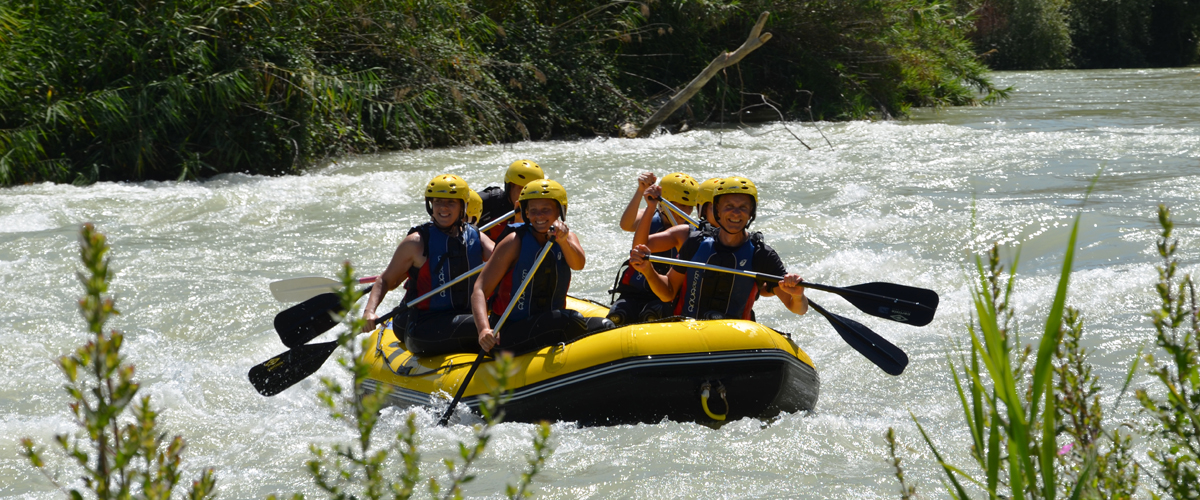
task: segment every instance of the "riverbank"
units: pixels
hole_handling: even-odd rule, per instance
[[[761,11],[773,13],[765,29],[775,36],[767,45],[715,79],[678,114],[672,125],[735,122],[743,112],[765,112],[790,120],[832,120],[903,117],[914,107],[974,104],[1002,97],[966,39],[970,18],[949,5],[897,0],[854,2],[755,0],[731,4],[720,2],[618,2],[597,6],[592,3],[482,0],[325,0],[266,2],[175,0],[151,3],[59,0],[9,2],[0,11],[0,186],[45,181],[85,184],[97,181],[199,179],[222,173],[293,174],[324,159],[359,153],[472,144],[615,135],[623,122],[639,123],[718,54],[738,47]]]
[[[814,495],[832,499],[899,498],[882,434],[895,426],[907,477],[930,497],[946,477],[909,417],[912,410],[952,465],[972,465],[963,413],[946,365],[950,346],[969,337],[973,259],[997,241],[1021,253],[1014,311],[1025,343],[1037,339],[1053,295],[1073,217],[1084,209],[1069,304],[1082,311],[1109,423],[1143,418],[1131,391],[1156,385],[1153,375],[1139,371],[1117,413],[1111,403],[1139,347],[1155,342],[1146,313],[1156,305],[1155,207],[1162,202],[1173,208],[1183,271],[1194,274],[1200,259],[1200,232],[1185,221],[1199,220],[1197,161],[1200,133],[1194,115],[1200,103],[1196,68],[1161,70],[996,72],[995,83],[1023,87],[1001,105],[916,111],[911,120],[821,123],[834,148],[816,146],[820,136],[808,126],[791,128],[815,148],[808,152],[776,123],[735,130],[701,130],[643,140],[603,139],[457,147],[352,156],[298,176],[221,175],[201,182],[98,183],[88,186],[41,184],[8,188],[0,198],[0,297],[5,305],[0,333],[0,368],[11,381],[0,400],[0,430],[46,443],[74,428],[56,359],[85,341],[77,313],[78,223],[91,220],[109,236],[116,268],[111,290],[123,312],[109,325],[127,334],[123,350],[161,413],[163,429],[189,438],[184,479],[215,466],[221,498],[257,498],[294,491],[320,497],[302,463],[311,458],[308,444],[344,442],[354,433],[332,422],[315,395],[322,387],[315,377],[269,399],[258,395],[246,378],[247,370],[282,351],[270,318],[283,307],[268,292],[270,281],[301,276],[335,276],[342,261],[351,260],[365,276],[379,273],[410,226],[428,219],[419,188],[438,172],[462,175],[475,186],[499,182],[508,163],[528,155],[570,190],[571,223],[588,254],[588,266],[572,277],[571,294],[604,301],[632,237],[618,229],[614,203],[629,200],[639,170],[682,171],[704,178],[737,173],[757,181],[764,205],[755,224],[792,270],[814,282],[838,285],[884,281],[931,288],[943,297],[936,320],[918,329],[861,314],[838,298],[813,291],[814,301],[866,325],[909,353],[911,363],[901,377],[887,376],[849,347],[820,315],[794,316],[774,301],[760,301],[758,321],[788,333],[813,358],[823,385],[815,414],[787,414],[774,421],[742,420],[717,429],[682,423],[590,428],[555,423],[554,453],[535,487],[543,498],[794,498]],[[493,496],[516,477],[537,426],[513,423],[501,425],[466,495]],[[0,442],[0,497],[45,498],[58,491],[21,458],[16,439]],[[432,471],[472,434],[467,426],[438,430],[436,413],[417,414],[424,450],[423,466]],[[385,411],[377,436],[395,436],[408,417],[404,412]],[[1086,206],[1082,196],[1101,165],[1106,169]],[[341,368],[330,362],[317,374],[337,376]]]

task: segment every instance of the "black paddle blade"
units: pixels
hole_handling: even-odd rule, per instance
[[[871,296],[858,295],[850,293],[842,294],[843,298],[862,311],[871,315],[916,326],[925,326],[933,320],[939,300],[937,293],[932,290],[884,282],[873,282],[846,287],[845,289],[875,295]]]
[[[457,405],[461,400],[466,388],[485,357],[487,352],[481,350],[474,361],[468,372],[462,381],[455,395],[444,413],[437,423],[437,426],[442,427],[446,426]]]
[[[342,314],[341,300],[337,293],[330,292],[316,296],[280,312],[274,319],[274,327],[284,345],[290,348],[301,346],[337,325],[339,321],[334,315]]]
[[[309,345],[303,345],[289,350],[265,362],[255,366],[249,371],[248,378],[257,391],[264,396],[273,396],[313,374],[320,368],[337,347],[336,341]]]
[[[879,367],[886,373],[894,376],[902,374],[908,363],[908,357],[904,351],[880,336],[865,326],[855,321],[829,312],[810,300],[809,305],[828,320],[843,339],[853,348]]]

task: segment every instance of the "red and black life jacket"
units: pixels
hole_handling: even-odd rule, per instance
[[[410,228],[408,235],[418,231],[422,239],[426,261],[421,267],[410,267],[405,285],[406,291],[404,301],[408,302],[450,281],[482,263],[482,246],[478,230],[474,226],[465,225],[459,237],[453,237],[436,227],[432,221]],[[470,292],[475,276],[457,284],[416,305],[416,309],[423,311],[459,310],[466,312],[470,311]]]

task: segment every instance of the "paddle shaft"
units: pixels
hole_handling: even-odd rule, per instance
[[[515,209],[491,221],[487,224],[479,228],[479,232],[485,232],[490,229],[501,223],[506,221],[511,218],[517,213]]]
[[[378,324],[387,321],[399,313],[418,304],[466,279],[479,273],[487,263],[484,263],[477,266],[446,283],[404,304],[403,308],[399,307],[395,308],[390,312],[382,317],[376,319],[374,323]]]
[[[686,221],[690,225],[695,228],[699,228],[700,226],[698,221],[685,213],[671,202],[664,198],[659,197],[658,201],[663,204],[672,212]]]
[[[662,263],[718,272],[722,272],[744,276],[767,282],[777,282],[783,280],[782,276],[735,269],[703,263],[650,255],[647,259],[653,262]],[[824,291],[841,295],[853,295],[888,302],[913,306],[922,306],[920,304],[900,299],[849,289],[801,281],[798,286]]]
[[[553,239],[548,239],[532,265],[528,274],[522,281],[516,293],[512,295],[508,305],[492,331],[498,342],[500,330],[510,315],[515,306],[520,300],[527,287],[554,243]],[[461,384],[445,412],[438,422],[437,426],[445,426],[455,407],[461,399],[467,386],[487,353],[486,351],[481,350]]]

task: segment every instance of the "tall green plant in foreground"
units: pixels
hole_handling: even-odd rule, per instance
[[[118,314],[113,300],[105,295],[111,275],[106,238],[89,223],[82,227],[80,256],[87,273],[78,274],[87,294],[78,304],[93,338],[73,354],[60,358],[58,363],[69,381],[65,387],[72,401],[70,407],[77,423],[87,436],[62,434],[56,437],[57,444],[83,471],[82,479],[87,491],[99,499],[125,499],[130,498],[167,499],[179,482],[184,442],[178,435],[168,440],[156,423],[157,413],[150,407],[150,396],[144,396],[133,405],[140,387],[133,379],[134,367],[125,363],[120,352],[124,336],[116,331],[104,332],[105,323],[113,315]],[[23,438],[23,454],[55,484],[72,498],[82,499],[84,495],[80,490],[61,484],[55,474],[49,472],[41,452],[30,438]],[[212,498],[215,484],[213,471],[209,468],[191,485],[189,499]]]
[[[421,481],[420,464],[415,414],[410,414],[394,439],[383,443],[373,437],[379,421],[379,413],[386,404],[390,392],[385,384],[370,394],[349,391],[332,377],[321,377],[323,388],[318,395],[334,419],[347,424],[357,432],[357,441],[324,449],[315,445],[310,448],[315,457],[306,464],[316,485],[331,498],[406,499],[412,497]],[[504,417],[498,409],[504,400],[509,378],[516,370],[511,355],[504,353],[488,368],[493,381],[489,396],[482,398],[480,407],[485,423],[475,427],[474,443],[458,445],[459,463],[452,459],[443,460],[449,480],[445,483],[431,477],[424,481],[432,498],[462,498],[461,486],[475,479],[469,467],[484,453],[490,438],[490,432]],[[360,343],[355,340],[365,323],[357,312],[356,303],[362,294],[357,291],[353,268],[346,262],[340,275],[344,286],[340,293],[348,329],[338,336],[339,347],[345,348],[339,362],[353,380],[353,387],[359,388],[368,376],[371,366],[363,361],[362,352],[372,347],[367,336]],[[533,454],[527,459],[527,467],[516,485],[507,485],[505,493],[510,499],[530,497],[529,486],[552,451],[548,444],[550,434],[549,424],[542,422],[533,441]]]
[[[1162,396],[1140,389],[1135,393],[1145,412],[1152,416],[1157,424],[1150,432],[1160,439],[1148,454],[1158,467],[1158,486],[1173,499],[1200,499],[1200,390],[1200,310],[1197,303],[1196,287],[1190,275],[1178,276],[1177,241],[1172,238],[1173,225],[1168,209],[1159,205],[1159,220],[1162,230],[1156,246],[1164,264],[1158,268],[1159,280],[1156,289],[1160,298],[1160,307],[1150,313],[1156,332],[1156,345],[1167,354],[1162,361],[1149,354],[1145,360],[1162,386]]]
[[[1130,437],[1104,427],[1099,397],[1100,387],[1080,343],[1083,334],[1082,319],[1077,310],[1065,306],[1079,224],[1077,216],[1070,238],[1054,299],[1043,325],[1043,333],[1035,351],[1031,344],[1022,347],[1011,303],[1015,279],[1015,262],[1006,274],[995,245],[986,258],[977,258],[978,283],[973,291],[975,323],[970,326],[969,362],[964,354],[957,365],[951,360],[950,368],[972,440],[970,452],[983,476],[968,474],[963,468],[948,464],[918,421],[918,429],[946,473],[951,497],[963,499],[971,497],[960,479],[964,479],[988,492],[988,498],[1051,499],[1059,495],[1070,498],[1131,498],[1137,488],[1140,470],[1133,460]],[[1135,362],[1126,377],[1124,393],[1134,373]]]

